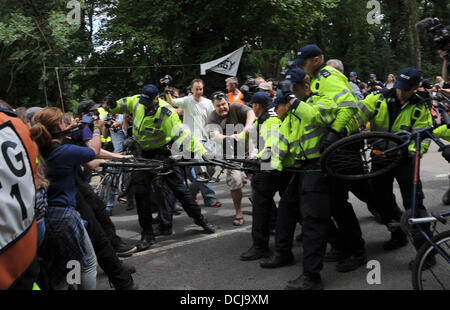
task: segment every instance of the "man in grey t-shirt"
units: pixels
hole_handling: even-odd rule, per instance
[[[249,133],[256,117],[252,109],[245,105],[238,103],[229,104],[226,95],[220,91],[213,94],[213,102],[215,111],[210,114],[207,120],[207,124],[208,130],[212,138],[221,146],[225,138],[232,138],[234,141],[239,142],[240,138],[239,134],[243,131]],[[241,206],[242,202],[242,190],[243,184],[241,171],[236,170],[227,170],[227,181],[236,211],[235,219],[233,221],[234,226],[241,226],[244,222]],[[239,147],[235,152],[234,156],[238,155],[243,157],[244,154],[235,154]]]

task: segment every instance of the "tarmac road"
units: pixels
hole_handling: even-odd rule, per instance
[[[202,229],[183,213],[174,217],[174,234],[170,236],[158,237],[155,245],[147,251],[135,254],[125,260],[136,267],[137,273],[133,275],[140,289],[151,290],[282,290],[288,281],[301,274],[301,243],[296,242],[293,249],[296,260],[296,265],[273,270],[261,269],[258,262],[243,262],[239,260],[239,254],[251,247],[251,205],[248,198],[250,194],[250,184],[245,185],[243,205],[245,224],[240,227],[233,226],[234,208],[226,183],[222,182],[213,185],[218,198],[224,205],[219,208],[204,207],[201,196],[199,202],[207,219],[217,227],[217,233],[212,235],[203,234]],[[322,273],[325,289],[334,290],[412,290],[411,275],[407,263],[415,257],[415,251],[412,245],[390,252],[383,251],[382,245],[390,236],[386,228],[378,223],[368,211],[365,205],[352,195],[350,199],[359,218],[366,243],[368,261],[375,260],[381,264],[381,284],[368,284],[367,278],[371,268],[362,267],[350,273],[336,273],[334,263],[326,263]],[[440,200],[449,186],[448,172],[448,164],[433,146],[422,162],[421,175],[426,198],[425,203],[429,210],[445,209]],[[117,204],[112,217],[119,235],[129,242],[136,243],[140,240],[140,229],[137,219],[136,210],[126,211],[125,205]],[[99,267],[98,280],[98,289],[111,289],[106,276]],[[401,197],[396,187],[397,202],[401,206]],[[298,225],[297,234],[301,231]],[[273,248],[273,237],[270,244]]]

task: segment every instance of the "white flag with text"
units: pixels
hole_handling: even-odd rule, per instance
[[[207,63],[201,64],[201,75],[206,75],[206,71],[209,70],[222,74],[236,77],[240,62],[245,46],[244,46],[239,49],[219,59],[214,60]]]

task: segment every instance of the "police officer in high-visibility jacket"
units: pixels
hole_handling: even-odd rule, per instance
[[[439,138],[443,139],[450,142],[450,129],[446,126],[448,125],[441,125],[433,131],[435,135]]]
[[[277,209],[273,197],[278,192],[282,195],[287,185],[286,178],[280,171],[270,169],[270,161],[273,136],[277,134],[281,121],[274,109],[268,108],[273,102],[271,97],[265,92],[257,92],[252,98],[250,103],[257,118],[250,132],[250,137],[254,138],[256,147],[259,152],[257,158],[261,160],[261,171],[256,172],[252,179],[252,204],[253,208],[252,215],[252,234],[253,244],[251,248],[239,256],[242,261],[253,261],[270,255],[269,247],[270,229],[270,223],[276,217]],[[245,137],[245,133],[241,132],[241,139]]]
[[[415,93],[421,82],[421,72],[414,68],[407,68],[402,70],[398,76],[393,88],[383,94],[379,92],[372,93],[362,101],[364,115],[370,123],[370,130],[394,133],[404,131],[412,132],[432,126],[432,116],[423,99]],[[403,200],[404,209],[411,209],[414,175],[415,151],[415,142],[409,145],[410,156],[399,166],[393,170],[381,176],[372,179],[372,183],[377,207],[384,224],[399,221],[402,213],[397,205],[393,191],[393,183],[395,178],[399,185]],[[407,238],[402,229],[398,228],[391,232],[391,240],[384,244],[385,250],[391,250],[407,245]],[[419,211],[426,212],[423,202],[424,196],[420,184],[417,204]],[[413,237],[415,245],[418,249],[424,241],[420,234]],[[422,142],[422,154],[428,151],[431,141],[427,139]],[[374,161],[372,169],[379,169]]]
[[[344,136],[347,136],[346,127],[349,122],[354,118],[358,111],[357,98],[353,95],[352,90],[347,78],[333,67],[325,65],[324,60],[324,54],[318,46],[312,44],[302,47],[297,54],[297,58],[294,63],[295,66],[299,67],[308,73],[311,78],[311,91],[328,97],[333,100],[336,106],[339,107],[338,112],[334,121],[328,129],[328,133],[322,143],[322,148],[324,149]]]
[[[324,63],[324,55],[321,49],[315,45],[308,45],[301,48],[294,64],[301,67],[312,77],[311,90],[327,97],[335,104],[335,117],[321,146],[321,153],[333,143],[343,137],[358,131],[365,124],[361,116],[362,112],[359,108],[358,101],[345,75],[337,69]],[[354,182],[339,180],[332,178],[332,214],[340,233],[331,235],[334,240],[329,239],[333,246],[333,251],[339,245],[338,249],[327,254],[327,260],[337,261],[336,269],[340,272],[346,272],[354,270],[364,264],[366,260],[365,251],[365,241],[363,240],[359,222],[351,204],[348,200],[350,190],[359,198],[368,204],[369,210],[373,210],[372,201],[372,196],[368,182]],[[350,124],[356,124],[355,129],[351,131],[348,130]]]
[[[201,157],[206,153],[205,148],[190,132],[181,122],[176,112],[169,104],[158,97],[158,88],[151,84],[144,87],[141,95],[124,98],[117,101],[109,100],[108,105],[111,113],[128,114],[133,116],[133,138],[138,144],[144,158],[155,159],[166,159],[172,155],[172,150],[177,151],[183,146],[185,151],[192,152]],[[142,241],[138,245],[138,250],[143,250],[149,247],[154,241],[154,235],[170,235],[172,231],[172,207],[166,198],[169,186],[189,216],[208,233],[215,233],[215,227],[207,222],[201,213],[201,209],[195,201],[183,180],[181,168],[175,166],[172,173],[154,182],[156,178],[154,174],[147,172],[134,172],[133,178],[139,221],[142,228]],[[152,217],[149,203],[150,199],[149,194],[159,202],[160,208],[159,212],[160,220],[159,231],[153,232],[152,225]],[[151,192],[151,184],[154,183],[155,191]]]
[[[333,106],[326,97],[317,95],[310,97],[307,103],[296,98],[305,99],[310,96],[309,78],[303,70],[293,69],[288,73],[287,77],[293,85],[293,93],[286,92],[285,81],[282,87],[285,91],[286,100],[290,106],[290,111],[282,123],[279,130],[279,139],[273,139],[271,166],[281,172],[288,167],[302,169],[290,178],[289,184],[280,201],[278,210],[275,241],[276,251],[274,255],[260,263],[261,267],[272,268],[292,264],[294,259],[291,250],[296,223],[300,214],[303,236],[303,274],[298,278],[288,283],[287,289],[304,290],[317,290],[323,288],[320,273],[328,237],[329,222],[331,217],[330,202],[330,189],[328,177],[321,172],[319,163],[321,142],[327,133],[326,127],[331,125],[329,121],[335,113]]]

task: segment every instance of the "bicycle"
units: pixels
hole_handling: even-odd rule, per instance
[[[168,173],[168,171],[162,174],[163,169],[167,169],[167,165],[163,161],[138,158],[131,159],[124,159],[114,160],[100,164],[102,170],[100,173],[102,176],[98,184],[95,188],[96,192],[106,205],[111,196],[111,191],[115,189],[115,194],[119,197],[126,195],[131,183],[131,177],[129,177],[129,173],[133,171],[153,171],[162,173],[161,175]]]
[[[412,280],[413,288],[417,290],[434,289],[438,288],[445,289],[450,289],[450,230],[439,233],[434,237],[426,233],[421,225],[428,224],[433,224],[433,231],[437,232],[436,223],[446,224],[450,214],[450,210],[436,214],[432,214],[421,218],[418,213],[417,202],[419,181],[421,153],[421,144],[423,140],[429,138],[439,146],[441,152],[446,146],[441,140],[434,135],[433,130],[439,126],[436,122],[431,126],[413,133],[407,132],[392,133],[382,132],[363,132],[340,140],[330,146],[323,154],[321,160],[321,166],[323,171],[337,178],[349,180],[366,180],[384,174],[398,166],[408,155],[408,146],[414,142],[416,151],[415,156],[412,208],[403,215],[400,225],[405,231],[411,233],[413,226],[427,240],[418,251],[412,267]],[[450,128],[450,117],[446,106],[439,104],[436,110],[445,125]]]

